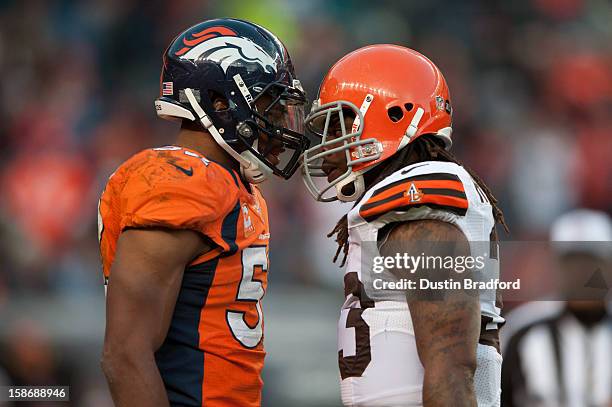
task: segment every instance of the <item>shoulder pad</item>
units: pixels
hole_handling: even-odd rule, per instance
[[[406,211],[416,207],[425,206],[450,212],[462,216],[466,214],[468,207],[468,202],[462,177],[466,172],[462,167],[454,163],[444,162],[426,162],[412,165],[396,172],[371,188],[371,192],[367,194],[359,205],[359,215],[365,220],[369,222],[390,211]]]
[[[122,169],[125,182],[121,191],[121,199],[122,227],[141,227],[160,226],[172,228],[185,228],[200,229],[204,224],[215,221],[230,211],[239,199],[240,192],[237,179],[233,172],[207,160],[203,156],[185,149],[165,148],[147,150],[130,159]]]

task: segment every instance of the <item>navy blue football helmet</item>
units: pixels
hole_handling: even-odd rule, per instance
[[[273,173],[288,180],[299,166],[299,157],[310,143],[303,133],[304,108],[306,100],[300,81],[296,78],[293,66],[286,48],[276,36],[258,25],[242,20],[224,18],[206,21],[187,29],[174,39],[164,54],[159,97],[155,102],[157,113],[162,118],[173,120],[188,120],[198,122],[209,132],[218,144],[240,164],[242,174],[249,182],[260,183]],[[223,98],[227,109],[215,110],[214,103],[217,97]],[[261,136],[266,137],[265,149],[258,145]],[[274,158],[270,159],[270,149],[275,149]]]

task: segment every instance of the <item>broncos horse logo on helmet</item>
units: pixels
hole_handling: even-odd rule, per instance
[[[243,64],[256,63],[260,65],[268,72],[272,73],[276,64],[275,60],[258,45],[250,40],[240,37],[232,30],[224,27],[212,27],[199,33],[191,34],[195,39],[189,40],[185,37],[182,39],[185,46],[174,54],[189,59],[201,58],[211,60],[218,60],[223,70],[227,71],[228,67],[239,62]]]
[[[227,71],[228,67],[234,65],[237,61],[243,64],[256,63],[262,66],[267,72],[271,73],[274,71],[275,61],[258,45],[239,37],[218,37],[209,40],[196,46],[184,55],[188,58],[192,55],[196,55],[200,58],[219,60],[223,70]]]
[[[218,144],[240,164],[241,172],[249,182],[260,183],[273,173],[284,178],[289,178],[298,167],[300,154],[308,147],[308,140],[303,134],[304,107],[306,99],[286,48],[276,36],[258,25],[235,19],[218,19],[204,22],[189,28],[174,39],[164,54],[160,88],[165,90],[155,102],[158,116],[172,120],[187,120],[199,122],[212,136]],[[272,163],[256,148],[260,133],[280,142],[288,158],[281,163]],[[213,106],[213,98],[216,94],[228,100],[228,110],[217,111]],[[257,109],[256,102],[265,95],[269,96],[270,104],[263,108]],[[270,114],[272,107],[283,112],[283,118],[272,118]]]

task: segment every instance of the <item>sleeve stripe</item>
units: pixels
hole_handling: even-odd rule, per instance
[[[454,188],[463,190],[463,186],[458,176],[454,174],[444,173],[432,173],[430,174],[424,174],[402,179],[389,184],[380,188],[373,193],[372,198],[386,191],[399,185],[405,184],[409,184],[415,181],[438,181],[442,182],[447,181],[454,181],[458,187]],[[422,187],[426,187],[425,185]]]
[[[433,207],[450,211],[464,216],[468,207],[468,202],[463,192],[451,190],[455,193],[464,195],[462,196],[456,196],[449,194],[432,193],[428,194],[423,191],[423,196],[418,202],[410,202],[410,197],[404,193],[394,195],[382,200],[364,205],[360,210],[360,216],[367,220],[374,218],[384,213],[392,210],[399,211],[405,211],[411,208],[426,205]]]
[[[383,199],[376,200],[375,202],[371,202],[369,201],[363,205],[360,209],[360,212],[364,212],[370,209],[386,203],[394,201],[401,198],[405,197],[405,190],[402,189],[401,191],[387,197]]]
[[[465,215],[467,211],[467,204],[457,203],[458,198],[444,197],[437,197],[434,202],[426,202],[426,200],[416,203],[410,203],[405,197],[381,205],[377,207],[364,211],[360,211],[360,216],[367,221],[370,221],[392,210],[400,212],[425,205],[435,209],[439,209],[451,212],[461,216]]]
[[[436,195],[441,195],[457,197],[458,198],[467,199],[465,192],[463,190],[459,190],[442,188],[420,188],[421,192],[425,194]]]
[[[364,219],[369,220],[377,217],[389,211],[405,211],[411,208],[427,205],[431,207],[445,210],[462,215],[466,213],[468,206],[468,201],[463,184],[456,174],[446,173],[428,173],[401,179],[377,189],[367,201],[361,206],[359,213]]]
[[[426,181],[418,181],[414,182],[415,186],[420,189],[441,189],[454,190],[464,192],[463,185],[462,183],[455,181],[445,181],[430,180]],[[390,196],[401,192],[405,193],[409,189],[411,182],[403,182],[372,196],[366,203],[367,204],[373,203],[386,198]]]

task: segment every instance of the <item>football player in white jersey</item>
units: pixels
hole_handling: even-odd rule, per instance
[[[399,278],[412,275],[396,264],[385,264],[386,271],[378,276],[375,266],[377,258],[393,258],[406,253],[427,256],[480,257],[490,278],[498,274],[496,223],[505,224],[495,199],[481,180],[458,162],[449,151],[451,144],[451,105],[448,87],[440,70],[427,58],[414,50],[394,45],[374,45],[359,49],[345,56],[332,67],[321,84],[318,97],[306,122],[307,126],[321,138],[321,143],[304,153],[302,168],[305,184],[315,199],[325,202],[336,200],[355,202],[353,208],[338,223],[329,236],[334,236],[339,246],[334,262],[342,251],[347,266],[344,278],[345,297],[338,328],[342,403],[348,406],[500,406],[501,357],[499,351],[498,329],[504,322],[494,289],[473,291],[460,289],[424,290],[380,290],[382,276]],[[436,278],[453,275],[440,265],[419,275]],[[414,243],[423,243],[416,253]]]

